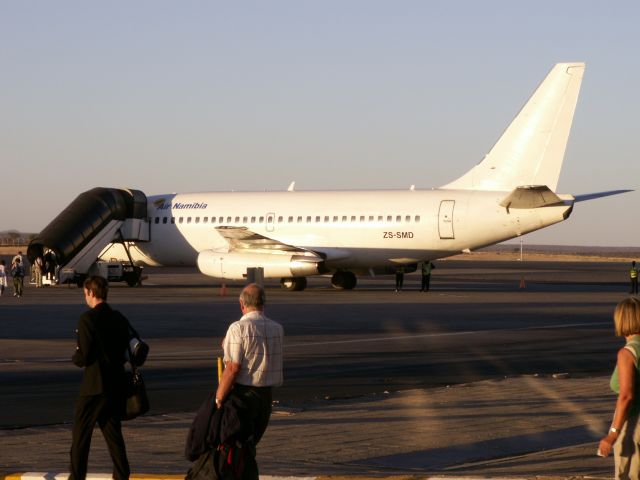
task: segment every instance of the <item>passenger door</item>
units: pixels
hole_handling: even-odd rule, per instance
[[[439,233],[440,239],[454,239],[453,217],[455,202],[454,200],[444,200],[440,202],[439,215],[439,223],[438,221]]]

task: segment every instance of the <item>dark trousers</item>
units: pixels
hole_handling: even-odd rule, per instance
[[[396,290],[401,290],[403,286],[404,274],[405,273],[396,273],[395,276],[395,280]]]
[[[631,288],[630,293],[635,294],[639,293],[638,292],[638,279],[637,277],[635,278],[631,278]]]
[[[270,418],[272,407],[272,391],[271,387],[256,387],[246,386],[239,384],[234,385],[233,393],[242,397],[247,403],[252,416],[251,420],[253,425],[253,437],[254,445],[257,445],[265,432]]]
[[[71,463],[69,480],[85,480],[87,473],[88,460],[93,430],[96,423],[99,425],[107,445],[114,466],[113,471],[113,477],[117,480],[125,480],[129,478],[130,470],[124,440],[122,435],[120,415],[122,410],[122,406],[118,402],[103,395],[82,396],[77,400],[73,431],[71,454]]]
[[[14,295],[18,296],[22,296],[23,292],[23,277],[14,277],[13,280],[14,291]]]
[[[423,274],[422,277],[422,282],[421,291],[429,291],[430,285],[430,274],[428,275]]]

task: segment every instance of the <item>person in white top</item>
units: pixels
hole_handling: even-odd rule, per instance
[[[0,260],[0,296],[2,296],[7,285],[6,275],[5,262],[4,260]]]
[[[263,288],[256,284],[249,284],[243,290],[239,298],[240,306],[243,316],[229,327],[223,342],[225,368],[218,387],[215,401],[218,408],[223,404],[230,394],[239,395],[250,405],[254,430],[253,440],[256,445],[267,428],[271,412],[272,396],[272,387],[279,386],[283,383],[283,326],[264,315],[265,293]]]

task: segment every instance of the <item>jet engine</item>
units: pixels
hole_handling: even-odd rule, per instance
[[[264,278],[300,277],[322,273],[322,258],[316,256],[296,255],[272,253],[240,253],[236,252],[226,253],[219,253],[212,250],[201,251],[198,256],[197,263],[199,270],[205,275],[221,279],[236,280],[246,279],[248,268],[260,267],[264,269]]]

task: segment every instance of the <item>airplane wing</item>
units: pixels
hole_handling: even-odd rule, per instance
[[[225,239],[229,243],[230,250],[236,251],[273,253],[286,252],[300,255],[319,256],[314,252],[281,242],[254,232],[245,227],[225,226],[220,226],[215,228]]]

